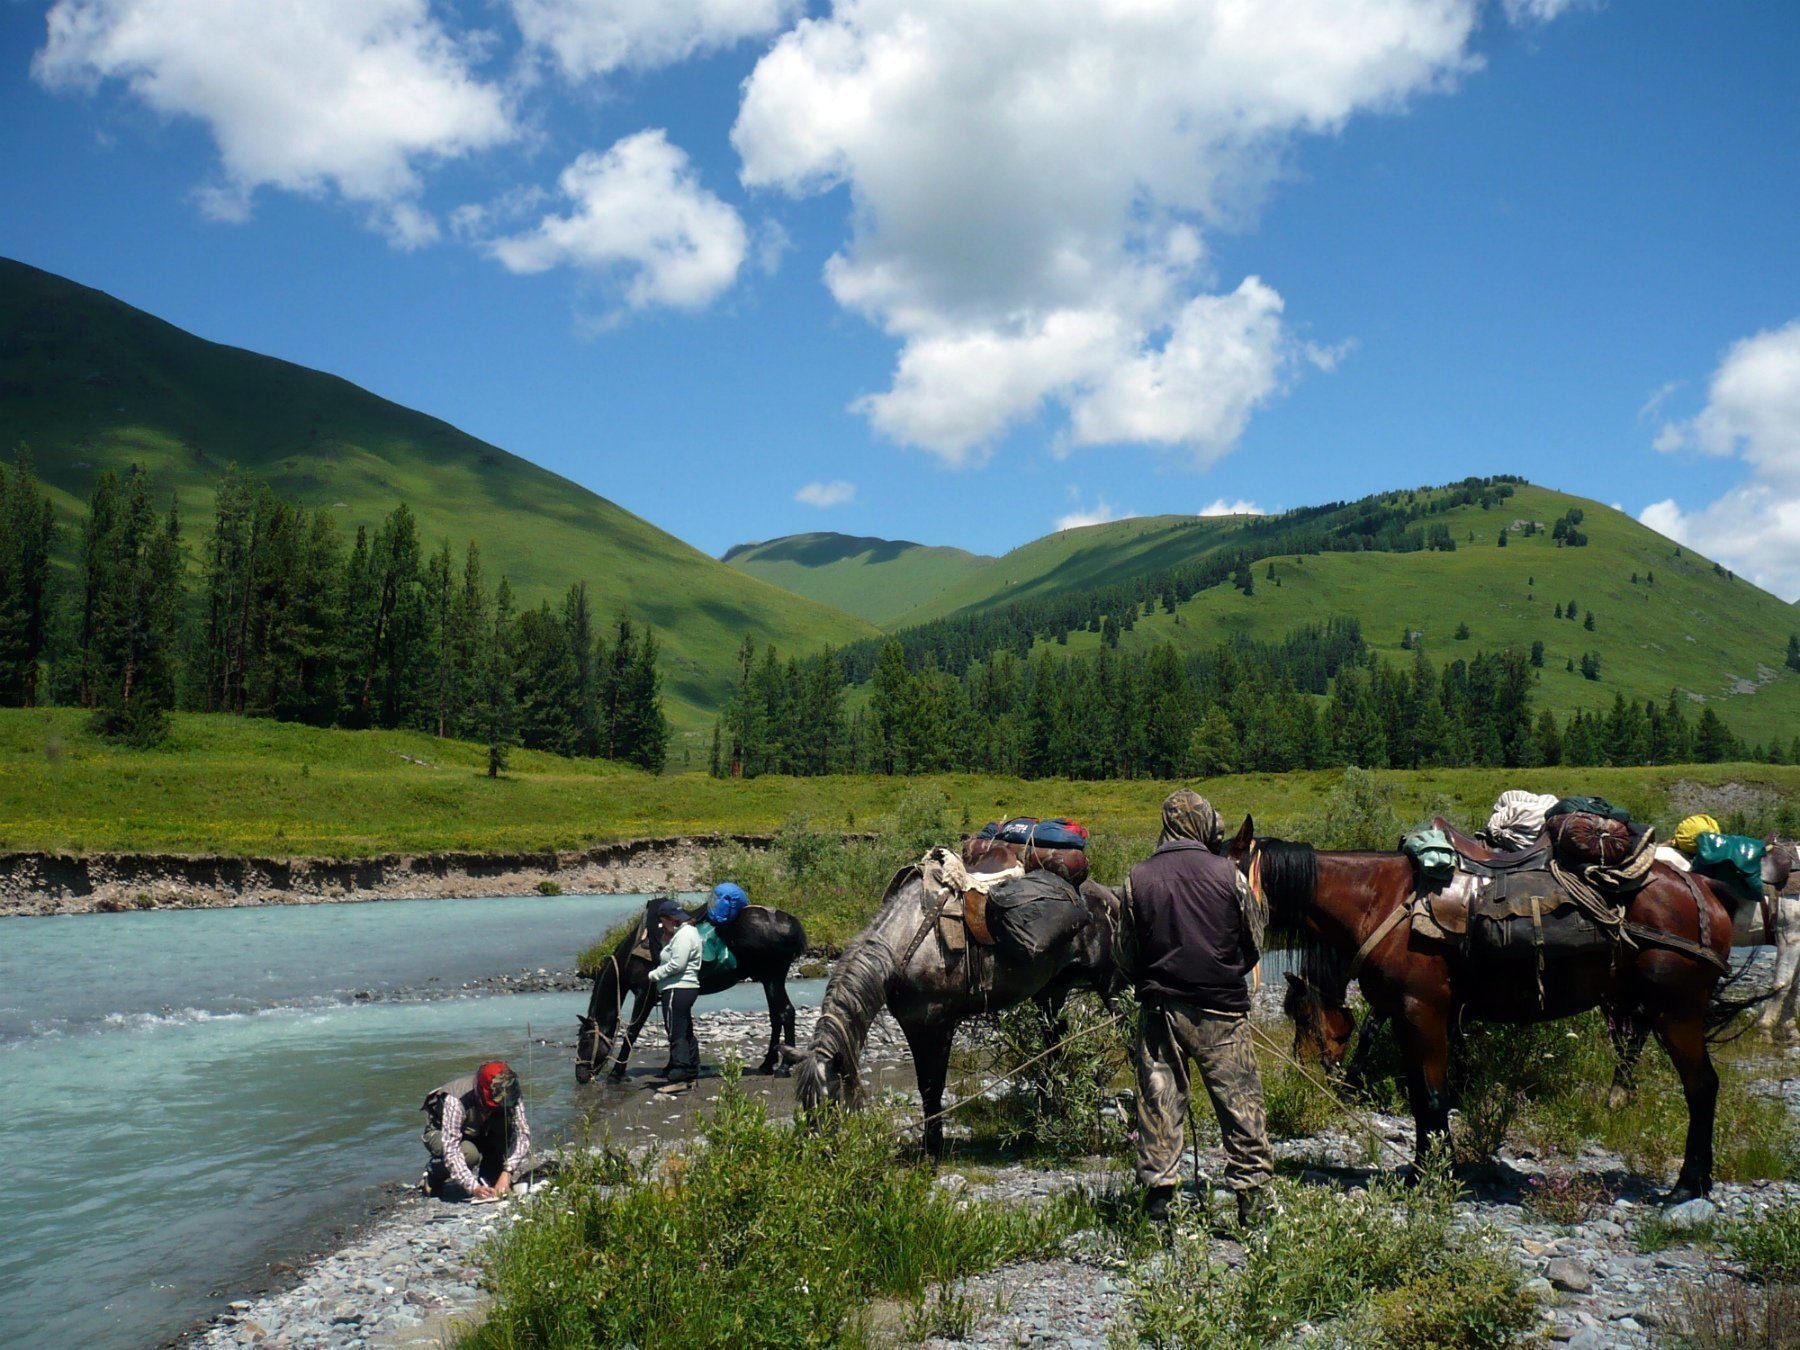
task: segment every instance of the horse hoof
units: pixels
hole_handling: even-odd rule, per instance
[[[615,1085],[622,1084],[625,1080],[626,1074],[622,1069],[608,1075],[608,1083]]]

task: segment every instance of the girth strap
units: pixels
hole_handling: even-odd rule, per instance
[[[1410,902],[1402,900],[1360,946],[1351,961],[1346,979],[1355,979],[1368,957],[1401,922],[1406,919],[1410,911]]]

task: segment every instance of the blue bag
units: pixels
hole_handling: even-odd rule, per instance
[[[746,892],[734,882],[724,882],[715,886],[706,914],[707,920],[714,925],[720,926],[728,924],[738,916],[749,902]]]

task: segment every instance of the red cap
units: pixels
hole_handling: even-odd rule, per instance
[[[503,1061],[490,1061],[479,1068],[476,1078],[477,1093],[483,1105],[490,1109],[496,1109],[507,1103],[506,1099],[510,1094],[516,1101],[517,1089],[516,1077],[508,1064]]]

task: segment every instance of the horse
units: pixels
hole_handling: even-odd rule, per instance
[[[1644,885],[1625,900],[1624,916],[1636,945],[1616,944],[1558,959],[1555,980],[1543,984],[1459,955],[1442,943],[1415,944],[1401,916],[1416,887],[1412,861],[1402,853],[1320,852],[1307,845],[1256,837],[1248,815],[1227,853],[1261,887],[1269,905],[1271,930],[1297,941],[1309,982],[1317,985],[1322,1003],[1342,1007],[1346,982],[1356,973],[1372,1011],[1393,1021],[1399,1034],[1419,1164],[1449,1135],[1448,1065],[1450,1028],[1465,1016],[1508,1024],[1557,1020],[1598,1006],[1644,1020],[1666,1050],[1683,1085],[1689,1116],[1682,1166],[1669,1196],[1671,1205],[1704,1195],[1712,1184],[1713,1130],[1719,1080],[1707,1050],[1707,1017],[1718,981],[1727,968],[1736,898],[1705,878],[1656,867]]]
[[[1773,834],[1767,836],[1762,876],[1767,907],[1743,905],[1734,913],[1732,933],[1735,945],[1755,946],[1774,943],[1777,966],[1755,1028],[1766,1040],[1779,1033],[1792,1037],[1800,994],[1800,893],[1789,893],[1790,880],[1800,868],[1800,845]],[[1294,1056],[1304,1062],[1317,1062],[1353,1092],[1364,1086],[1375,1039],[1388,1021],[1371,1008],[1359,1024],[1346,1005],[1332,1002],[1306,973],[1288,972],[1283,1011],[1295,1024]],[[1634,1089],[1633,1070],[1649,1035],[1649,1026],[1609,1011],[1609,1025],[1618,1061],[1608,1103],[1615,1109],[1625,1105]]]
[[[1024,965],[1002,961],[972,942],[955,953],[932,933],[939,922],[919,870],[909,867],[893,878],[871,923],[848,945],[827,987],[813,1038],[805,1053],[783,1052],[797,1070],[796,1099],[802,1116],[811,1116],[828,1102],[855,1108],[861,1100],[861,1055],[870,1026],[885,1006],[900,1024],[913,1059],[924,1116],[923,1148],[931,1159],[943,1156],[942,1102],[954,1033],[962,1021],[1035,998],[1056,1024],[1062,1003],[1074,987],[1087,984],[1109,1002],[1123,985],[1114,954],[1120,907],[1116,894],[1090,879],[1078,889],[1092,919],[1067,942]],[[983,858],[982,865],[996,871],[1017,856],[1001,849]]]
[[[617,1055],[610,1081],[624,1080],[629,1056],[656,1000],[649,986],[649,975],[659,957],[664,939],[653,911],[661,900],[648,901],[642,919],[618,943],[595,974],[588,1013],[580,1017],[575,1074],[578,1085],[589,1082],[613,1053],[617,1035]],[[791,967],[807,948],[803,924],[791,913],[752,904],[716,931],[738,960],[735,967],[725,971],[703,968],[699,993],[704,997],[748,980],[763,985],[770,1018],[770,1043],[756,1073],[787,1075],[779,1050],[795,1045],[795,1011],[785,986]],[[635,995],[631,1019],[621,1036],[617,1032],[626,994]],[[702,920],[707,906],[703,904],[688,912],[691,920]]]

